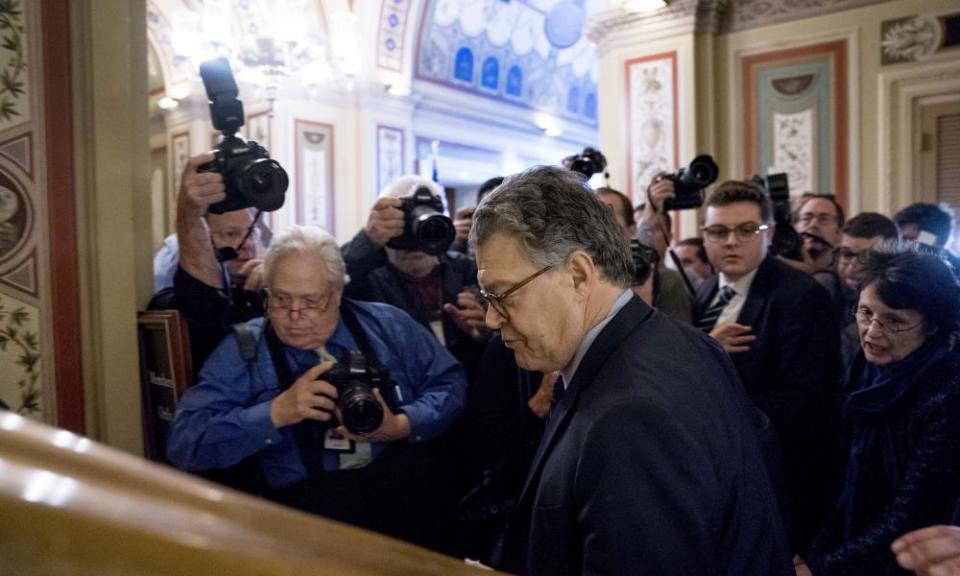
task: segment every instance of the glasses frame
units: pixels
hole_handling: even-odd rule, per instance
[[[862,311],[860,305],[854,308],[853,316],[858,325],[863,328],[870,329],[875,321],[881,331],[887,334],[899,334],[911,331],[923,325],[925,320],[922,320],[916,324],[905,328],[894,329],[889,326],[880,319],[879,315],[874,315],[867,319],[862,318]],[[874,314],[871,310],[870,314]]]
[[[274,315],[278,312],[283,312],[289,314],[295,311],[302,316],[319,315],[325,312],[329,309],[332,302],[335,291],[329,291],[321,297],[324,301],[322,305],[312,306],[305,305],[305,300],[313,295],[305,296],[289,296],[291,301],[289,306],[282,306],[275,304],[271,305],[271,302],[275,302],[276,296],[271,296],[271,290],[267,287],[264,291],[267,297],[264,303],[265,308],[268,315]],[[300,307],[294,309],[293,304],[300,300]]]
[[[493,307],[507,322],[510,319],[504,303],[504,300],[528,284],[541,275],[552,269],[554,265],[547,265],[525,278],[514,284],[500,295],[480,289],[481,303]]]
[[[719,225],[701,226],[700,229],[705,241],[719,244],[727,241],[731,233],[741,242],[748,242],[758,237],[762,233],[770,229],[769,224],[761,224],[757,225],[757,230],[747,233],[741,234],[740,230],[742,226],[754,223],[743,223],[731,228],[732,227],[722,226],[727,231],[721,239],[710,239],[708,229]]]

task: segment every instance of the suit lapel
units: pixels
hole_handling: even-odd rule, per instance
[[[714,298],[718,290],[719,277],[718,273],[705,280],[698,290],[695,300],[695,308],[694,321],[699,320]]]
[[[752,326],[756,329],[755,324],[761,316],[769,294],[776,263],[771,256],[767,256],[758,269],[737,320],[737,324]]]
[[[545,456],[550,451],[563,424],[571,417],[578,395],[592,384],[596,375],[609,356],[638,325],[649,317],[653,310],[635,295],[603,329],[592,344],[580,364],[572,382],[568,383],[567,388],[556,407],[552,411],[527,476],[518,504],[522,503],[531,493],[535,478],[539,477]]]

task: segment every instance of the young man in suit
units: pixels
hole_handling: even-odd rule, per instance
[[[828,292],[808,275],[787,265],[767,252],[774,231],[771,202],[759,187],[749,182],[727,181],[718,186],[705,201],[706,213],[702,230],[708,257],[718,274],[699,286],[695,311],[698,327],[716,339],[731,356],[749,397],[771,420],[779,436],[783,456],[785,489],[781,502],[792,544],[797,547],[809,536],[829,502],[828,477],[832,436],[828,427],[830,403],[839,363],[839,327]]]
[[[628,289],[634,272],[629,247],[610,210],[586,188],[578,174],[555,167],[539,167],[510,178],[477,207],[470,239],[477,255],[481,291],[488,304],[486,326],[498,330],[523,370],[559,373],[557,396],[518,503],[497,568],[528,575],[707,574],[793,574],[778,514],[757,441],[753,409],[742,391],[732,364],[717,344],[699,332],[654,311]]]

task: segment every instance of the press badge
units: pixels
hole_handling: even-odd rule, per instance
[[[429,324],[432,331],[441,346],[446,347],[442,320],[432,320]]]
[[[335,429],[331,428],[327,430],[324,441],[324,448],[330,450],[344,452],[354,452],[354,446],[353,441],[339,434]]]

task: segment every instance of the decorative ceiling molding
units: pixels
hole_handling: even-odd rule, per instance
[[[731,0],[731,7],[723,24],[722,33],[733,32],[837,12],[885,2],[890,0]]]
[[[659,10],[641,13],[627,13],[618,8],[597,13],[588,23],[585,32],[586,37],[596,45],[598,57],[620,47],[636,45],[638,36],[644,38],[645,42],[694,33],[717,34],[720,30],[722,19],[732,0],[675,0]]]

